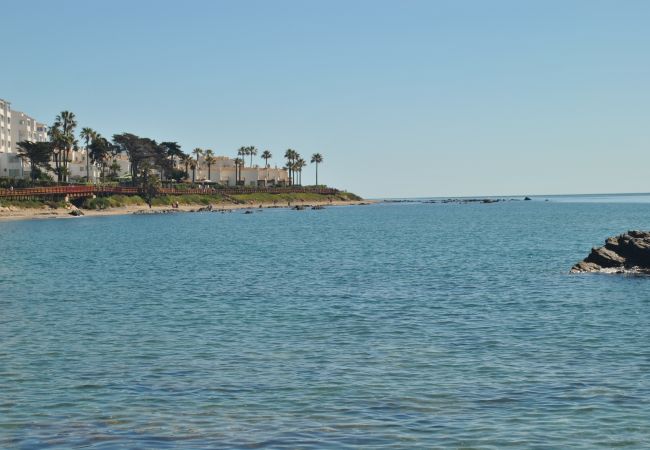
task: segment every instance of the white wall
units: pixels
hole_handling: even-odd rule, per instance
[[[10,103],[4,100],[0,99],[0,153],[5,153],[11,151],[11,114]]]
[[[23,164],[21,159],[14,153],[5,153],[0,153],[0,177],[17,178],[30,177],[28,163],[23,170]]]

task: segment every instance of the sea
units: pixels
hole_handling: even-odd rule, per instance
[[[428,203],[425,199],[313,210],[263,209],[252,213],[184,213],[0,222],[0,449],[219,449],[223,448],[338,449],[377,448],[528,449],[650,448],[650,277],[569,273],[569,269],[608,237],[633,229],[650,229],[650,195],[601,195],[518,198],[496,203]]]

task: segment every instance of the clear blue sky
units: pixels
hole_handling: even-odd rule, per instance
[[[157,140],[177,140],[187,152],[197,146],[231,156],[243,144],[271,150],[278,165],[286,148],[293,148],[307,156],[320,151],[326,159],[320,170],[321,181],[371,197],[531,194],[650,191],[650,1],[433,1],[153,1],[36,1],[3,3],[0,97],[12,101],[14,106],[49,124],[61,109],[75,112],[81,126],[91,126],[106,136],[127,131]],[[313,182],[313,167],[303,174],[305,182]]]

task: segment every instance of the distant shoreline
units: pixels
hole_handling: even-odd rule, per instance
[[[83,216],[74,216],[70,214],[72,209],[60,208],[55,209],[45,208],[28,208],[6,207],[0,208],[0,222],[28,220],[67,219],[73,219],[87,217],[100,217],[139,214],[198,212],[207,206],[196,204],[194,205],[180,205],[176,208],[171,208],[166,205],[149,207],[145,205],[134,205],[95,210],[82,209]],[[375,200],[333,200],[332,202],[326,201],[292,201],[291,204],[275,202],[261,202],[241,204],[227,203],[214,203],[212,213],[227,212],[236,210],[275,209],[290,209],[296,206],[301,206],[308,209],[314,206],[343,206],[366,205],[378,202]]]

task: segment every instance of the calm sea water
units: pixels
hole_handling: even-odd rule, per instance
[[[182,214],[167,216],[132,216],[0,223],[0,448],[341,448],[642,448],[650,444],[650,278],[606,275],[568,275],[569,267],[610,235],[636,228],[650,229],[650,203],[607,198],[587,201],[571,200],[489,204],[388,204],[309,211],[266,210],[252,214]]]

